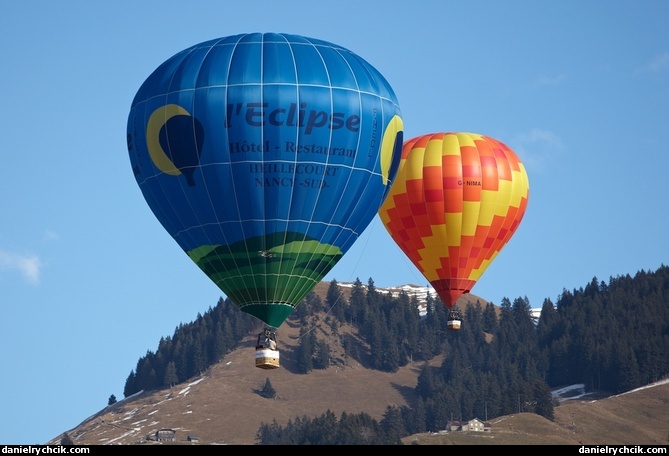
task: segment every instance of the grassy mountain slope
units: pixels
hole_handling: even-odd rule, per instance
[[[289,320],[279,329],[278,338],[281,355],[281,369],[265,371],[255,367],[255,337],[249,337],[235,350],[200,376],[168,389],[140,393],[107,407],[67,432],[75,444],[158,444],[146,438],[164,427],[176,430],[176,444],[189,444],[188,436],[197,436],[200,444],[250,445],[256,443],[256,433],[262,423],[283,425],[297,417],[317,417],[330,410],[339,418],[342,412],[353,414],[364,412],[380,421],[389,405],[413,405],[416,399],[414,388],[423,363],[412,363],[391,374],[372,370],[353,360],[344,358],[339,339],[321,319],[310,327],[320,339],[327,339],[337,363],[325,370],[314,370],[307,374],[297,374],[294,352],[297,346],[300,328],[297,323]],[[555,408],[555,422],[536,415],[523,413],[490,419],[492,432],[469,433],[465,432],[422,434],[403,438],[405,444],[650,444],[668,445],[669,441],[669,382],[657,386],[609,398],[569,400]],[[276,399],[267,399],[258,394],[268,378],[277,394]],[[49,444],[57,444],[62,436],[55,436]],[[442,359],[433,359],[431,364],[440,366]],[[353,330],[342,325],[339,333]],[[471,295],[471,300],[481,299]],[[326,284],[320,286],[326,291]]]

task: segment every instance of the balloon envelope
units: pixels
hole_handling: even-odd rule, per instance
[[[283,321],[347,251],[376,214],[396,174],[402,147],[402,121],[396,96],[385,78],[369,63],[345,48],[320,40],[294,35],[271,33],[250,33],[207,41],[183,50],[162,64],[143,82],[132,103],[127,126],[129,158],[138,184],[153,213],[179,246],[241,310],[255,316],[270,326],[279,327]]]
[[[398,174],[388,197],[378,212],[387,230],[400,248],[427,279],[447,307],[451,308],[462,294],[470,292],[476,282],[516,231],[526,211],[529,193],[529,183],[525,168],[515,153],[504,144],[492,138],[472,133],[435,133],[416,137],[405,142]]]

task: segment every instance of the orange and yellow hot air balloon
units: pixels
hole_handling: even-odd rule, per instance
[[[516,231],[526,211],[529,192],[529,182],[525,167],[514,152],[501,141],[479,134],[457,132],[453,133],[433,133],[416,137],[405,142],[397,176],[389,194],[379,211],[380,218],[393,239],[434,288],[446,307],[450,309],[462,295],[469,292]]]

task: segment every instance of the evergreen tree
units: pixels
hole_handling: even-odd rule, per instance
[[[267,424],[261,423],[260,427],[256,435],[256,441],[261,445],[278,445],[282,443],[281,439],[282,429],[274,418],[271,424]]]
[[[384,361],[384,351],[385,349],[383,341],[383,330],[380,319],[374,319],[365,324],[366,339],[370,347],[371,356],[370,361],[371,366],[375,369],[382,370]]]
[[[180,382],[187,380],[190,376],[190,372],[188,370],[188,347],[184,337],[176,337],[175,340],[173,356],[173,361],[174,361],[177,373],[177,376]]]
[[[387,406],[387,407],[380,424],[384,434],[383,441],[387,444],[401,444],[401,438],[408,435],[405,429],[402,415],[402,411],[398,406]]]
[[[229,347],[228,342],[228,338],[225,333],[220,323],[215,326],[213,341],[212,344],[211,356],[208,361],[208,364],[213,364],[219,361],[227,352]],[[223,324],[229,329],[227,330],[231,332],[231,327],[228,321]],[[176,367],[175,369],[175,376],[176,374]]]
[[[396,372],[399,368],[399,361],[398,338],[393,333],[386,330],[381,330],[380,361],[379,369],[386,372]]]
[[[176,367],[174,361],[169,361],[166,368],[163,383],[164,387],[171,387],[178,383],[178,379]]]
[[[614,393],[621,393],[640,386],[638,365],[635,354],[633,349],[624,343],[618,343],[615,352],[615,356],[613,360],[615,368],[616,376],[615,388]]]
[[[123,393],[126,398],[134,394],[140,390],[137,387],[136,382],[135,371],[133,370],[132,369],[129,375],[126,380],[124,388],[124,393]]]
[[[492,334],[496,332],[497,328],[497,313],[494,304],[490,302],[487,302],[482,317],[482,327],[485,332]]]
[[[367,305],[365,288],[359,278],[356,278],[351,290],[349,301],[349,305],[347,309],[347,318],[350,324],[361,327],[365,319],[367,310],[366,305]]]
[[[373,279],[370,277],[368,280],[366,295],[367,305],[369,311],[375,311],[381,307],[381,297],[378,291],[375,286]]]
[[[343,412],[339,420],[335,436],[335,441],[341,445],[376,445],[385,443],[383,439],[384,435],[379,423],[369,415],[363,412],[355,415]]]
[[[276,398],[276,392],[271,383],[268,377],[267,377],[264,385],[262,390],[259,392],[260,396],[267,398],[272,399]]]
[[[111,394],[108,400],[108,406],[115,404],[117,401],[117,399],[115,395],[113,394]]]
[[[297,365],[299,372],[305,374],[309,372],[313,369],[313,361],[315,350],[315,337],[311,331],[307,332],[306,328],[301,328],[298,347],[296,351],[296,355]]]
[[[354,336],[350,334],[344,334],[342,338],[342,343],[344,351],[345,356],[353,359],[359,361],[361,360],[359,348]]]
[[[313,361],[313,365],[314,369],[325,369],[329,366],[330,362],[330,356],[331,352],[330,347],[326,341],[316,340],[315,345],[315,352]]]
[[[403,351],[404,356],[408,356],[408,359],[401,364],[404,365],[415,360],[424,360],[420,351],[419,315],[418,312],[419,303],[418,298],[415,294],[403,310],[404,317],[401,318],[405,331],[406,345]]]
[[[431,397],[434,393],[442,390],[444,386],[443,379],[438,370],[431,366],[427,365],[422,368],[417,380],[416,393],[419,397],[425,400]]]
[[[312,294],[308,294],[306,300],[308,305],[309,313],[310,315],[314,315],[320,312],[325,311],[325,305],[323,301],[319,295],[314,293]]]
[[[547,384],[542,381],[535,381],[533,390],[534,398],[534,408],[533,412],[550,420],[554,420],[554,408],[552,394]]]
[[[65,446],[72,446],[74,445],[74,441],[71,438],[67,432],[65,433],[64,433],[60,441],[60,445]]]
[[[343,296],[337,281],[333,279],[330,283],[327,292],[325,301],[325,305],[328,310],[328,313],[333,313],[334,309],[345,304],[345,299]],[[343,306],[340,313],[343,319],[344,310]]]
[[[203,332],[195,332],[193,336],[190,339],[190,347],[189,352],[190,352],[188,368],[188,378],[198,375],[204,371],[207,368],[205,338]]]
[[[336,435],[338,431],[339,424],[335,415],[329,408],[324,414],[311,420],[304,418],[301,423],[296,422],[296,428],[302,427],[296,430],[297,435],[304,434],[304,443],[314,445],[330,445],[338,443]],[[300,438],[296,436],[295,440],[301,443]]]

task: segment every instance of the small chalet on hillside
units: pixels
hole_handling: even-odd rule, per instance
[[[155,439],[158,441],[175,441],[176,439],[176,431],[172,429],[164,428],[157,431],[156,430]]]
[[[491,429],[490,423],[481,421],[477,417],[468,421],[447,421],[447,431],[462,431],[477,432],[490,431]]]

